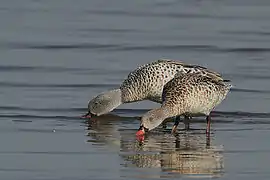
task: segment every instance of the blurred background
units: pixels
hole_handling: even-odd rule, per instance
[[[216,177],[222,179],[269,179],[270,175],[268,167],[270,147],[268,141],[269,136],[270,70],[270,2],[266,0],[225,1],[201,0],[146,0],[130,1],[118,0],[114,1],[84,0],[73,1],[35,0],[16,1],[12,0],[0,0],[0,7],[0,141],[0,179],[110,179],[163,179],[196,177],[201,178]],[[98,93],[118,87],[128,74],[138,66],[162,58],[179,60],[192,64],[198,64],[220,72],[226,78],[231,80],[234,87],[228,97],[216,110],[213,115],[213,133],[208,141],[202,131],[180,132],[178,136],[171,136],[168,129],[159,129],[147,137],[143,147],[136,143],[134,136],[139,124],[138,118],[148,110],[160,105],[149,102],[142,102],[123,105],[109,115],[98,118],[94,121],[86,121],[79,118],[86,110],[88,101]],[[195,119],[191,126],[198,128],[205,128],[204,117]]]

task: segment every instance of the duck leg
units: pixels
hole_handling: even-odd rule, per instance
[[[184,118],[185,130],[190,130],[190,120],[191,118],[190,117],[185,115]]]
[[[210,148],[210,136],[208,134],[206,137],[206,147],[207,149]]]
[[[210,114],[206,117],[207,123],[206,134],[210,135],[208,134],[210,134],[210,130],[211,118]]]
[[[180,116],[176,116],[175,122],[171,131],[171,133],[175,133],[178,125],[179,125],[180,120]]]

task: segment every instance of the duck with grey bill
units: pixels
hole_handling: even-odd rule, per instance
[[[208,135],[210,132],[210,119],[211,121],[210,112],[224,100],[232,86],[228,82],[230,80],[225,80],[220,77],[213,74],[203,75],[199,73],[185,74],[179,73],[171,80],[165,85],[163,90],[162,97],[163,101],[161,107],[156,109],[151,110],[144,114],[141,120],[140,128],[136,134],[137,136],[141,136],[145,134],[145,129],[150,131],[160,125],[166,118],[183,115],[187,117],[200,114],[206,115],[206,119],[207,123],[206,132]],[[178,119],[172,129],[173,134],[176,131],[178,124],[179,119]]]
[[[176,73],[190,74],[195,73],[199,73],[203,75],[213,74],[220,77],[221,75],[202,66],[186,64],[180,61],[164,59],[160,59],[144,65],[140,66],[133,71],[129,73],[127,77],[122,83],[118,89],[115,89],[99,94],[88,103],[88,113],[82,117],[89,118],[94,115],[99,116],[110,112],[122,104],[126,103],[130,103],[139,101],[148,100],[159,103],[162,103],[162,92],[164,85],[174,77]]]

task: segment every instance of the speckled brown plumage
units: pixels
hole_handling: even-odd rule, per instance
[[[223,101],[229,91],[231,87],[227,80],[223,80],[218,74],[212,73],[203,74],[200,72],[195,73],[177,73],[174,78],[164,85],[162,96],[162,104],[160,108],[153,109],[144,114],[141,120],[141,124],[137,135],[143,135],[145,131],[143,130],[146,129],[151,130],[163,123],[166,118],[177,116],[175,123],[172,129],[174,133],[179,123],[179,116],[184,115],[186,120],[187,118],[189,122],[189,117],[196,115],[207,115],[207,127],[206,129],[207,135],[210,131],[210,112],[218,105]],[[190,128],[187,125],[186,128]]]
[[[191,74],[178,74],[164,86],[162,97],[163,100],[162,107],[166,107],[170,108],[172,115],[180,115],[184,114],[187,115],[200,114],[209,115],[212,110],[225,98],[231,87],[231,85],[223,80],[220,76],[217,76],[213,74],[203,75],[200,73],[195,73]]]
[[[145,65],[139,67],[128,75],[127,79],[124,80],[120,88],[122,93],[122,102],[131,102],[138,101],[146,99],[156,102],[161,103],[162,101],[161,97],[163,88],[163,86],[175,76],[175,74],[180,73],[188,74],[193,73],[199,73],[203,75],[210,74],[220,77],[220,74],[213,71],[211,71],[204,67],[196,65],[192,65],[186,64],[182,62],[173,60],[161,59]]]
[[[185,118],[190,117],[194,115],[206,115],[207,124],[206,133],[208,134],[210,131],[210,112],[218,105],[223,101],[232,86],[224,80],[219,76],[212,74],[202,75],[201,73],[185,74],[179,73],[171,80],[165,85],[163,90],[162,97],[163,102],[161,108],[166,109],[171,116],[175,116],[184,115]],[[173,127],[172,132],[176,132],[175,131],[179,123],[179,119],[177,119]]]
[[[138,101],[148,100],[153,101],[158,103],[162,103],[162,94],[163,86],[175,76],[175,74],[180,73],[187,74],[198,73],[204,76],[210,74],[220,77],[220,74],[213,71],[211,71],[204,67],[196,65],[192,65],[186,64],[182,62],[171,60],[161,59],[141,66],[131,72],[123,82],[118,89],[109,90],[98,95],[88,102],[88,113],[83,117],[95,116],[99,116],[106,113],[110,112],[117,107],[122,104],[126,103],[130,103]]]

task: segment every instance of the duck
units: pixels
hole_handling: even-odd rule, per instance
[[[210,124],[211,118],[210,114],[213,110],[216,107],[225,99],[232,86],[229,82],[231,80],[225,80],[220,76],[216,74],[212,73],[204,74],[198,72],[194,73],[179,73],[166,84],[164,86],[162,93],[162,103],[160,107],[149,111],[144,114],[141,119],[141,123],[139,128],[136,134],[140,136],[145,134],[145,132],[150,131],[157,127],[167,118],[175,116],[179,116],[184,115],[185,119],[187,119],[192,116],[205,115],[207,124],[206,133],[209,134],[210,132]],[[173,133],[175,133],[180,119],[176,119],[171,131]]]
[[[220,73],[207,69],[206,67],[184,63],[185,62],[169,59],[159,59],[137,67],[134,71],[129,73],[126,79],[122,83],[119,88],[110,90],[105,92],[101,93],[89,101],[88,106],[88,110],[86,114],[81,117],[86,118],[90,118],[94,116],[100,116],[106,114],[110,112],[122,104],[136,102],[140,101],[147,100],[161,104],[162,102],[162,91],[164,86],[178,73],[187,74],[198,73],[203,75],[212,74],[217,77],[221,77]]]

